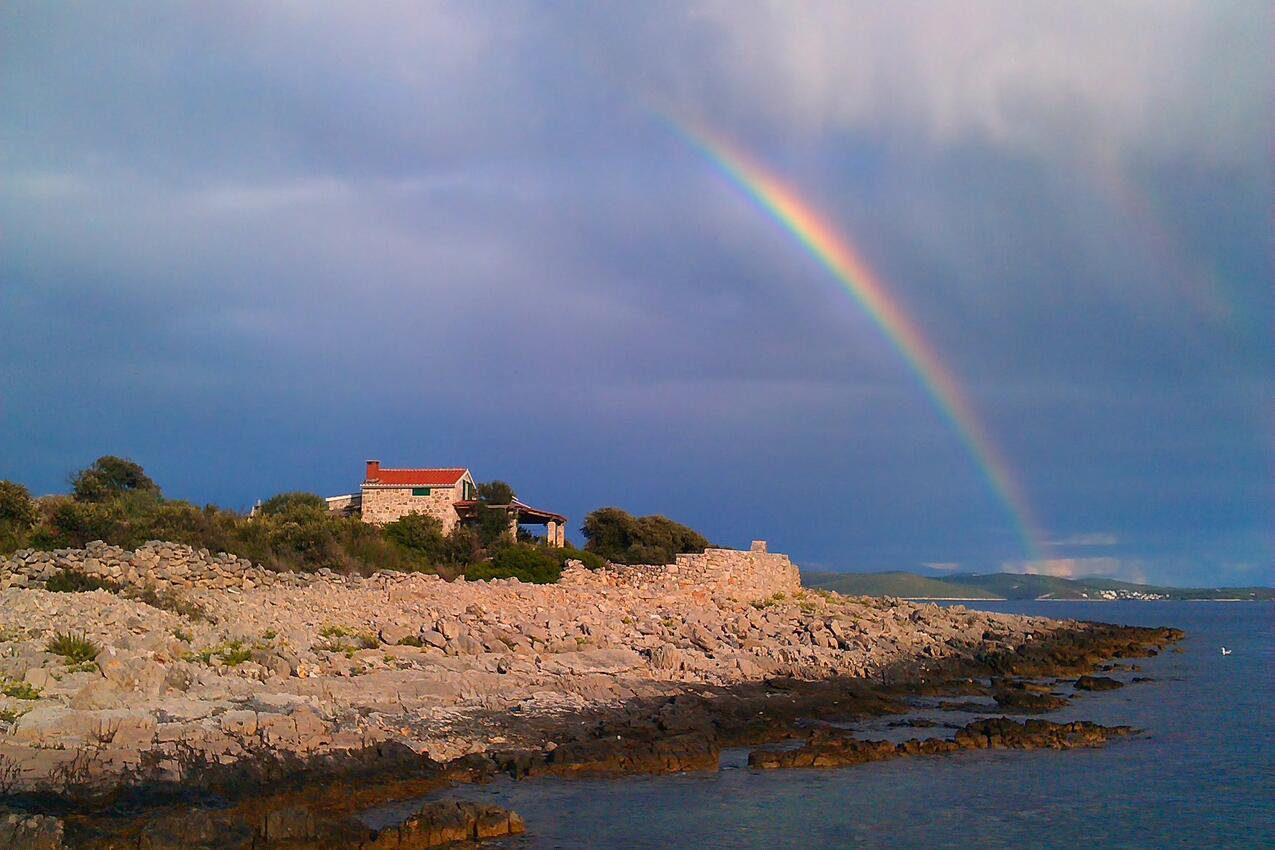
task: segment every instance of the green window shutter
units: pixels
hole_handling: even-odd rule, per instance
[[[429,496],[431,493],[431,488],[427,487],[414,487],[412,490],[412,496]]]

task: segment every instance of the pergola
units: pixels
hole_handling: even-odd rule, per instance
[[[532,507],[516,500],[507,505],[487,505],[489,509],[504,509],[509,516],[509,533],[516,541],[518,525],[543,525],[546,529],[546,541],[549,546],[561,547],[565,545],[565,530],[567,516]],[[457,512],[463,521],[475,519],[478,513],[479,505],[478,500],[467,500],[454,503]]]

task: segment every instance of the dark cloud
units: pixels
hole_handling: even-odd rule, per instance
[[[176,495],[240,506],[280,489],[348,490],[368,454],[392,463],[465,463],[575,517],[603,503],[677,515],[731,545],[762,535],[806,562],[865,569],[949,562],[980,570],[1024,561],[1012,520],[881,331],[817,263],[675,134],[656,109],[703,119],[782,173],[854,241],[959,377],[1032,499],[1052,539],[1050,568],[1203,583],[1269,581],[1271,326],[1275,248],[1270,231],[1270,10],[1248,4],[1182,2],[1150,8],[941,4],[809,4],[711,2],[630,5],[418,4],[178,7],[9,5],[0,16],[0,424],[0,473],[47,492],[103,451],[135,455]],[[1101,534],[1115,542],[1098,553],[1075,542]]]

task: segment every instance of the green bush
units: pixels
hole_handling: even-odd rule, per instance
[[[450,554],[447,539],[442,530],[442,523],[438,518],[422,514],[409,514],[382,527],[385,537],[403,549],[419,557],[426,563],[433,564],[446,560]]]
[[[0,694],[15,699],[32,701],[40,699],[41,691],[24,681],[11,680],[0,674]]]
[[[505,547],[494,554],[490,561],[471,565],[465,569],[466,578],[476,580],[499,578],[515,578],[528,583],[546,584],[556,582],[561,575],[563,560],[552,549],[524,544],[516,544]]]
[[[0,525],[8,526],[21,532],[30,529],[40,519],[36,503],[25,486],[8,480],[0,480]]]
[[[580,560],[587,569],[596,570],[606,566],[607,560],[593,552],[586,550],[580,550],[570,546],[565,546],[556,550],[559,554],[564,567],[567,560]]]
[[[111,592],[116,592],[120,589],[117,583],[75,570],[69,569],[63,569],[48,579],[45,585],[45,589],[51,592],[89,592],[97,590],[107,590]]]
[[[89,467],[72,476],[72,488],[75,499],[88,502],[100,502],[128,493],[151,493],[159,497],[161,489],[144,471],[140,465],[130,460],[109,455],[100,457]]]
[[[275,516],[289,514],[298,511],[310,511],[327,512],[326,501],[318,495],[306,492],[295,491],[278,494],[265,500],[260,507],[260,513],[267,516]]]
[[[69,664],[78,664],[94,661],[101,650],[95,643],[82,634],[78,635],[68,632],[59,632],[45,644],[47,651],[62,656]]]
[[[585,549],[612,562],[624,564],[664,564],[673,563],[677,554],[703,552],[710,543],[695,530],[658,515],[635,517],[618,508],[608,507],[595,510],[587,516],[581,530],[587,541]]]
[[[124,537],[126,526],[121,506],[111,503],[80,502],[66,497],[54,497],[42,501],[41,506],[45,514],[41,529],[37,529],[33,536],[33,540],[46,540],[56,547],[81,547],[93,540],[115,541]]]

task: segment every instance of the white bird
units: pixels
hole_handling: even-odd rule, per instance
[[[1223,646],[1221,649],[1221,655],[1226,656],[1231,655],[1232,651]]]

